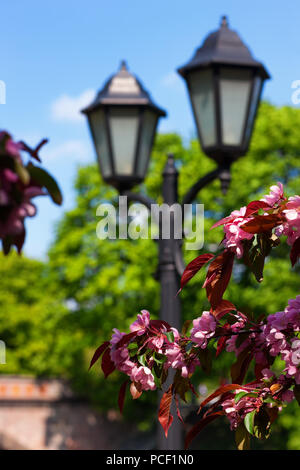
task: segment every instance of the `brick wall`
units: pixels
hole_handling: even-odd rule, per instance
[[[23,377],[0,376],[0,448],[5,449],[118,449],[129,448],[133,445],[137,447],[147,448],[147,444],[132,443],[137,435],[135,428],[123,422],[116,411],[111,410],[107,416],[103,416],[95,411],[86,403],[78,399],[64,381],[56,380],[39,380]]]

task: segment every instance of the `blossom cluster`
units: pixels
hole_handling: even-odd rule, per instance
[[[170,368],[180,371],[181,377],[187,378],[192,375],[196,367],[200,365],[197,350],[206,348],[208,340],[215,334],[216,320],[210,312],[203,312],[202,316],[194,320],[190,337],[182,335],[174,328],[165,323],[158,320],[150,320],[150,313],[143,309],[135,321],[130,326],[130,333],[128,334],[115,329],[109,344],[109,352],[113,367],[127,375],[138,391],[154,390],[161,385],[161,379]]]
[[[231,429],[236,429],[249,412],[257,412],[263,407],[267,408],[282,407],[294,398],[292,386],[300,383],[300,339],[296,336],[300,330],[300,296],[290,300],[285,310],[268,316],[265,322],[256,323],[250,322],[242,312],[230,312],[219,321],[211,312],[204,311],[201,316],[195,319],[189,335],[184,335],[164,322],[157,320],[150,320],[150,313],[144,309],[130,326],[130,333],[125,333],[115,329],[107,349],[114,368],[127,375],[134,386],[132,394],[135,399],[143,391],[154,390],[162,386],[169,368],[179,370],[181,378],[189,379],[197,366],[201,367],[201,350],[207,349],[210,343],[225,339],[224,345],[227,351],[234,351],[237,357],[248,348],[260,370],[255,382],[248,386],[248,391],[237,401],[236,397],[243,391],[238,389],[226,395],[220,404],[230,422]],[[286,364],[278,378],[269,368],[274,356],[280,356]],[[240,334],[246,336],[242,343],[236,344]]]
[[[275,233],[279,238],[282,234],[287,236],[287,242],[291,247],[300,236],[300,196],[285,197],[282,183],[278,182],[276,185],[271,186],[270,193],[258,201],[263,204],[257,205],[257,209],[261,209],[265,215],[279,211],[279,216],[277,221],[274,225],[276,228]],[[230,216],[223,219],[225,236],[223,242],[224,246],[235,252],[237,258],[242,258],[244,251],[244,241],[253,239],[255,234],[245,230],[246,224],[254,220],[256,216],[255,211],[248,210],[248,207],[245,206],[238,210],[233,211]]]
[[[237,357],[245,349],[251,347],[256,363],[267,368],[271,358],[279,356],[284,361],[285,365],[283,371],[287,378],[293,378],[296,384],[300,384],[300,339],[296,336],[300,331],[300,295],[294,299],[290,299],[287,306],[284,310],[268,316],[265,322],[249,326],[247,337],[241,344],[237,345],[237,336],[231,336],[226,342],[226,350],[230,352],[234,351]],[[240,331],[245,328],[245,321],[234,324],[235,332]]]
[[[203,411],[201,422],[196,424],[186,436],[186,445],[209,422],[223,414],[229,419],[231,429],[236,431],[238,447],[245,448],[249,434],[263,439],[269,435],[271,425],[283,407],[295,398],[300,404],[300,295],[289,301],[285,309],[259,320],[240,311],[223,296],[231,277],[235,257],[241,259],[252,271],[258,281],[262,280],[264,263],[272,248],[276,247],[283,235],[291,248],[290,257],[293,267],[300,255],[300,196],[285,197],[282,183],[270,187],[270,193],[258,201],[253,201],[214,225],[224,225],[223,251],[216,255],[208,253],[200,255],[187,265],[181,279],[180,291],[204,265],[209,264],[204,285],[210,308],[192,321],[190,331],[185,327],[181,333],[162,320],[151,320],[149,312],[144,309],[130,326],[130,333],[122,333],[115,328],[110,341],[100,346],[94,355],[91,365],[103,354],[102,367],[106,377],[116,369],[126,374],[131,383],[130,390],[133,398],[138,398],[143,391],[159,389],[164,390],[159,411],[159,420],[165,431],[166,437],[173,418],[170,413],[171,401],[175,399],[177,414],[180,420],[179,398],[186,400],[186,392],[190,390],[197,395],[191,380],[196,368],[200,367],[206,372],[210,370],[213,352],[217,358],[223,351],[235,352],[236,360],[231,369],[231,383],[227,382],[201,402],[199,412]],[[165,390],[165,383],[170,369],[176,370],[171,385]],[[250,365],[255,378],[252,382],[244,384]],[[120,410],[123,405],[125,389],[121,386],[119,400]],[[274,364],[276,357],[281,359],[280,365]]]
[[[178,383],[182,387],[182,380],[186,380],[185,391],[192,387],[190,380],[196,367],[202,367],[201,352],[208,349],[212,343],[217,343],[217,354],[220,354],[220,345],[229,352],[235,352],[237,358],[248,350],[258,369],[255,382],[245,385],[236,385],[234,390],[225,390],[214,407],[218,406],[229,420],[231,430],[236,430],[245,420],[248,415],[254,417],[264,413],[272,419],[284,406],[295,398],[293,387],[300,384],[300,340],[297,335],[300,331],[300,295],[290,300],[285,310],[268,316],[265,321],[256,324],[241,312],[231,311],[219,319],[208,311],[204,311],[200,317],[194,319],[189,334],[181,334],[174,328],[159,320],[151,320],[148,310],[142,311],[130,326],[130,333],[124,333],[114,328],[111,340],[107,345],[111,366],[109,373],[116,369],[128,376],[131,382],[130,390],[133,398],[138,398],[142,392],[162,388],[169,369],[175,369],[179,373],[174,381],[172,391],[175,396],[178,391]],[[270,369],[275,356],[280,356],[284,363],[283,369],[278,376]],[[244,338],[242,342],[238,341],[242,334]]]
[[[36,207],[31,200],[35,197],[49,194],[57,205],[61,203],[61,195],[56,183],[50,175],[41,168],[33,165],[31,160],[25,165],[21,152],[25,151],[30,155],[30,159],[34,159],[40,162],[37,152],[46,141],[42,141],[35,150],[30,149],[24,142],[15,142],[12,138],[10,134],[5,131],[0,131],[0,238],[2,241],[4,253],[8,253],[12,245],[16,246],[19,252],[21,251],[25,237],[25,227],[24,222],[27,217],[33,217],[36,213]]]

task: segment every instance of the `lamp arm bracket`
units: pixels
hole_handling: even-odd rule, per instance
[[[130,191],[120,191],[120,195],[125,196],[128,198],[129,202],[138,202],[144,205],[151,211],[151,205],[156,203],[155,201],[147,196],[143,195],[143,194]]]
[[[184,208],[184,204],[188,204],[192,203],[195,199],[199,191],[205,187],[219,176],[224,170],[220,165],[218,168],[210,172],[204,176],[199,179],[187,192],[184,196],[181,204]]]

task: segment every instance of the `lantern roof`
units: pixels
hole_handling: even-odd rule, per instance
[[[236,32],[229,28],[227,17],[223,16],[218,30],[208,35],[201,46],[196,51],[190,62],[179,68],[178,73],[185,77],[188,72],[194,69],[202,67],[206,67],[213,64],[220,65],[226,65],[251,67],[259,69],[263,79],[271,78],[269,74],[262,63],[254,59],[250,51]]]
[[[102,89],[98,93],[93,103],[81,111],[85,114],[87,114],[91,111],[101,106],[110,105],[129,105],[146,106],[152,108],[160,116],[166,116],[166,112],[155,104],[150,95],[145,89],[137,77],[128,71],[126,62],[122,61],[118,72],[109,78]]]

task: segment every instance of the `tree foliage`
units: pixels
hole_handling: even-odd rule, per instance
[[[99,240],[96,236],[96,208],[102,202],[114,201],[117,205],[117,191],[103,184],[96,164],[79,168],[75,184],[76,202],[73,209],[64,214],[57,227],[55,240],[49,254],[49,263],[42,268],[48,288],[43,291],[44,299],[44,319],[48,318],[62,334],[76,339],[61,347],[65,357],[62,363],[70,359],[70,366],[66,368],[79,390],[91,396],[95,403],[104,409],[115,406],[117,399],[115,392],[116,385],[121,383],[121,378],[111,376],[103,388],[98,368],[88,374],[87,369],[95,347],[110,335],[112,327],[116,325],[125,331],[136,316],[138,311],[146,307],[153,313],[159,314],[159,286],[154,276],[157,266],[157,245],[151,240]],[[208,231],[213,223],[251,200],[259,199],[274,181],[282,180],[289,195],[299,192],[299,174],[298,165],[300,150],[300,110],[288,107],[279,108],[264,102],[260,108],[250,149],[247,155],[232,165],[232,183],[226,196],[222,195],[219,182],[215,181],[200,193],[197,201],[205,204],[205,245],[201,252],[183,251],[187,263],[203,252],[216,252],[223,228]],[[297,295],[299,282],[299,268],[291,272],[285,245],[277,248],[267,260],[264,273],[265,282],[259,286],[261,296],[256,295],[258,287],[250,273],[241,265],[234,269],[233,280],[227,290],[228,298],[243,311],[254,311],[258,314],[269,314],[284,308],[287,299]],[[198,178],[214,168],[214,163],[200,151],[198,141],[185,142],[176,134],[157,135],[147,179],[140,189],[161,203],[161,175],[168,151],[174,153],[179,171],[179,193],[181,197]],[[205,273],[200,272],[190,282],[188,292],[184,290],[181,295],[184,320],[209,308],[204,292],[201,288]],[[218,368],[213,370],[209,381],[199,374],[197,381],[205,381],[210,391],[224,378],[227,363],[225,358],[220,357]],[[45,360],[48,365],[48,373],[64,373],[57,364],[51,363],[50,356]],[[16,362],[15,372],[25,372],[21,362]],[[20,342],[12,354],[22,356]],[[140,411],[135,407],[135,413],[140,419],[145,409],[142,405]],[[61,327],[60,316],[68,318],[67,326]],[[26,370],[40,374],[38,366]],[[33,328],[27,339],[28,344],[32,343]],[[57,297],[57,310],[51,306]],[[29,315],[25,304],[22,315]],[[49,286],[53,286],[52,294],[48,296]],[[7,330],[13,335],[12,324]],[[78,356],[74,348],[83,352]],[[291,438],[294,447],[297,438]]]

